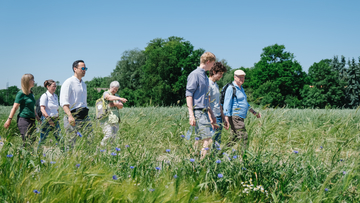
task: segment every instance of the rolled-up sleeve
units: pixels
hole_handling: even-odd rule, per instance
[[[232,116],[232,111],[233,101],[232,97],[233,93],[233,89],[231,85],[229,85],[226,90],[225,95],[224,101],[223,110],[225,116]]]
[[[187,97],[189,96],[193,97],[194,94],[198,86],[198,81],[195,74],[193,74],[193,71],[188,77],[187,79],[186,94],[185,96]]]
[[[60,94],[60,106],[63,107],[65,105],[70,105],[70,103],[69,98],[71,89],[70,88],[70,83],[67,79],[67,81],[65,81],[61,87]]]

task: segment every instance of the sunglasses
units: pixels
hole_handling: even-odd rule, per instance
[[[87,71],[89,69],[86,67],[81,67],[81,70],[83,70]]]

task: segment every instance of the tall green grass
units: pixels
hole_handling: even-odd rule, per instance
[[[216,149],[211,149],[205,160],[200,160],[199,149],[193,148],[194,137],[189,141],[181,137],[189,127],[186,108],[176,107],[148,107],[144,108],[125,108],[121,110],[121,119],[120,130],[116,139],[105,147],[100,147],[100,142],[103,136],[100,126],[94,121],[94,132],[81,132],[84,137],[79,137],[74,147],[67,151],[63,148],[63,142],[57,142],[51,135],[38,151],[36,143],[24,149],[14,121],[9,130],[0,127],[1,140],[0,163],[0,200],[10,202],[176,202],[343,202],[359,202],[359,163],[358,159],[359,141],[359,123],[360,113],[355,110],[283,109],[270,109],[260,110],[263,118],[257,119],[250,114],[246,120],[246,126],[249,137],[249,151],[241,158],[238,145],[222,154]],[[229,131],[223,130],[221,147],[225,146],[231,135]],[[3,117],[2,126],[11,108],[0,107],[0,112]],[[33,190],[39,190],[40,194],[35,194]],[[12,153],[13,157],[6,157]],[[116,147],[122,150],[116,151]],[[92,108],[90,114],[94,113]]]

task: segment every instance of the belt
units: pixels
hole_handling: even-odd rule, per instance
[[[192,110],[197,111],[201,111],[205,112],[208,111],[206,108],[195,108]]]

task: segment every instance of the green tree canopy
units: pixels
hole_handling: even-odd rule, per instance
[[[314,63],[309,69],[308,75],[310,80],[310,85],[305,85],[302,91],[303,103],[304,106],[314,108],[314,107],[325,108],[326,106],[337,107],[342,107],[346,104],[344,103],[345,95],[345,91],[344,86],[346,85],[344,81],[339,80],[339,72],[333,69],[331,63],[331,59],[326,59],[321,61],[318,63]]]
[[[266,101],[272,101],[270,105],[275,106],[279,105],[281,106],[286,104],[284,98],[288,97],[296,98],[300,98],[300,92],[306,79],[306,73],[302,71],[301,65],[295,60],[293,54],[285,51],[285,46],[276,44],[264,48],[261,57],[260,61],[256,63],[254,68],[252,71],[252,77],[250,83],[250,87],[254,88],[254,98],[267,98]],[[273,93],[267,91],[274,91],[274,95]],[[277,95],[276,98],[272,96]],[[265,86],[267,87],[260,87]]]
[[[179,37],[170,37],[167,39],[162,39],[158,38],[151,41],[145,49],[146,61],[143,67],[144,76],[142,79],[144,93],[148,102],[157,105],[169,105],[176,104],[179,100],[181,104],[185,103],[185,93],[187,78],[191,71],[195,69],[200,64],[200,56],[204,53],[203,49],[194,50],[193,44]]]

